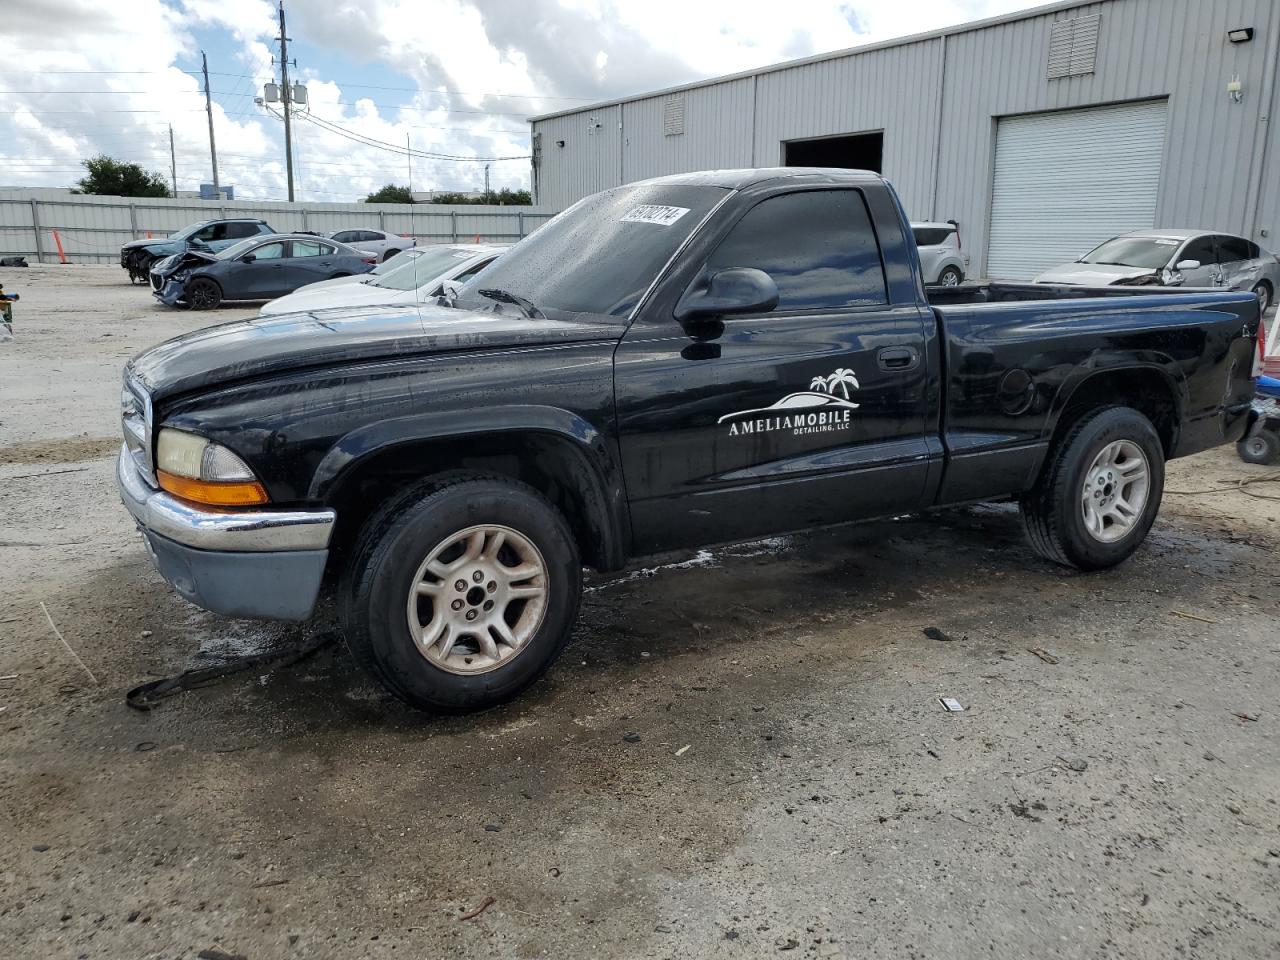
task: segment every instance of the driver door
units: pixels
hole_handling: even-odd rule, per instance
[[[286,251],[286,241],[271,241],[260,245],[247,252],[229,275],[228,289],[223,292],[228,299],[267,299],[280,295]],[[245,256],[253,256],[252,261],[246,261]]]
[[[1175,257],[1174,265],[1189,260],[1200,261],[1200,267],[1179,270],[1184,279],[1184,287],[1212,287],[1221,285],[1221,271],[1217,261],[1216,245],[1212,236],[1202,236],[1189,241]]]
[[[918,303],[891,304],[877,240],[862,190],[842,188],[783,193],[759,201],[734,224],[700,267],[699,277],[733,267],[762,269],[778,285],[779,303],[770,312],[721,316],[683,325],[666,305],[635,321],[614,356],[617,421],[636,550],[642,553],[772,533],[913,509],[923,501],[928,468],[926,316]]]

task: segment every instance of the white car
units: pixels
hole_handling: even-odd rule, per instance
[[[329,238],[348,245],[364,252],[374,254],[381,260],[388,260],[404,250],[415,246],[417,241],[414,237],[395,234],[376,229],[365,228],[335,231],[328,234]]]
[[[1245,238],[1202,230],[1155,230],[1129,233],[1106,241],[1075,262],[1051,269],[1036,277],[1036,283],[1097,286],[1120,285],[1164,285],[1198,287],[1219,287],[1251,291],[1258,297],[1263,314],[1274,301],[1280,285],[1280,259]]]
[[[912,222],[911,226],[918,251],[924,283],[931,285],[957,286],[965,279],[968,263],[968,256],[962,252],[958,226],[955,222]]]
[[[342,307],[421,303],[444,293],[444,284],[449,281],[464,283],[498,257],[508,247],[488,244],[448,244],[421,248],[417,255],[401,259],[400,265],[379,274],[369,274],[355,278],[355,282],[334,283],[324,282],[312,284],[264,305],[259,316],[320,310]]]
[[[373,277],[385,274],[402,266],[406,263],[428,251],[429,247],[423,248],[411,248],[400,253],[388,260],[384,260],[367,273],[333,278],[308,285],[302,289],[313,291],[321,288],[366,281]]]

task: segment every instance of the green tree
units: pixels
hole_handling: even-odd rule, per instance
[[[505,188],[499,191],[488,191],[475,197],[465,196],[459,193],[436,193],[431,202],[438,204],[501,205],[514,206],[525,206],[532,205],[532,200],[530,192],[525,190],[513,190]]]
[[[414,202],[411,192],[408,187],[389,184],[368,195],[365,202],[372,203],[403,203],[410,204]]]
[[[105,155],[98,155],[80,162],[87,169],[87,175],[78,181],[76,193],[125,197],[170,197],[170,191],[163,174],[145,171],[139,164],[114,159]]]

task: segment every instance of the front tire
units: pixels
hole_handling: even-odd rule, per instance
[[[1272,302],[1273,292],[1269,284],[1264,281],[1256,284],[1252,291],[1259,301],[1260,314],[1264,315],[1269,308]]]
[[[1087,571],[1109,568],[1126,560],[1143,542],[1158,512],[1163,490],[1165,460],[1161,441],[1149,419],[1135,409],[1117,406],[1090,413],[1075,423],[1054,450],[1037,486],[1021,501],[1022,516],[1029,541],[1038,554],[1055,563]]]
[[[576,543],[562,514],[535,490],[514,480],[476,475],[464,475],[425,482],[382,509],[365,525],[340,586],[340,616],[347,643],[355,659],[392,694],[415,708],[440,713],[461,713],[484,709],[511,699],[539,678],[555,660],[569,639],[581,596],[581,567]]]
[[[938,284],[944,286],[958,286],[963,280],[963,275],[960,270],[954,267],[948,267],[940,273],[938,280]]]
[[[222,298],[222,293],[217,283],[210,279],[201,277],[195,279],[189,283],[185,292],[185,299],[194,310],[208,310],[218,307]]]
[[[1280,440],[1275,433],[1264,429],[1239,441],[1237,445],[1237,451],[1240,458],[1247,463],[1261,465],[1268,465],[1274,462],[1280,454]]]

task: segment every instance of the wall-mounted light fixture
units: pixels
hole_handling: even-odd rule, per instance
[[[1243,85],[1238,74],[1233,76],[1227,85],[1227,90],[1230,101],[1238,104],[1242,102],[1243,98]]]
[[[1254,28],[1250,27],[1229,30],[1227,34],[1227,39],[1232,43],[1243,43],[1251,41],[1254,35]]]

